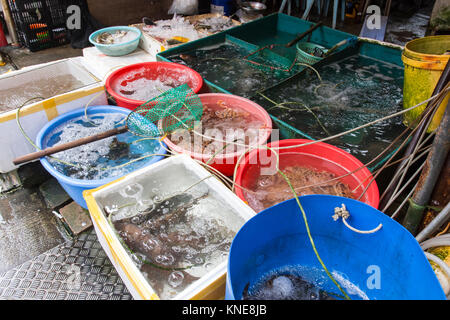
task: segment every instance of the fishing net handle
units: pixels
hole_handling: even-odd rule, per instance
[[[18,165],[44,157],[50,155],[73,148],[93,142],[101,140],[116,135],[129,131],[127,126],[122,126],[98,134],[82,138],[55,146],[19,157],[13,160],[13,165]]]
[[[279,46],[284,46],[286,45],[275,44],[271,44],[260,48],[257,50],[241,58],[245,61],[258,66],[261,66],[269,68],[273,71],[274,70],[280,70],[286,72],[290,72],[293,68],[297,62],[297,58],[295,58],[289,68],[284,68],[276,67],[269,65],[268,65],[247,59],[261,51],[265,50],[266,49],[272,50],[274,47]]]
[[[294,39],[287,44],[286,43],[286,47],[291,47],[308,35],[318,28],[324,24],[322,23],[324,22],[320,21],[319,22],[312,26],[311,27],[310,29],[300,34]]]

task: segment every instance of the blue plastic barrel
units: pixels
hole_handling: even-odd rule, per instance
[[[40,161],[43,166],[60,184],[72,199],[82,207],[87,209],[86,203],[82,195],[82,191],[96,188],[106,184],[119,178],[121,176],[115,176],[99,180],[85,180],[72,178],[67,176],[56,170],[52,164],[45,158],[41,158]],[[39,132],[36,138],[36,145],[42,149],[49,146],[45,145],[46,137],[57,127],[73,119],[84,115],[85,110],[82,108],[60,115],[45,125]],[[109,105],[107,106],[93,106],[88,108],[88,115],[111,113],[117,113],[127,115],[131,112],[129,109]],[[141,167],[147,166],[160,160],[165,156],[154,156],[141,160]],[[167,153],[165,144],[154,152],[161,155]]]
[[[233,5],[233,0],[211,0],[211,13],[219,13],[226,16],[230,16],[231,15],[234,8]]]
[[[365,298],[382,300],[421,299],[445,299],[445,295],[431,267],[419,245],[412,235],[394,220],[367,204],[347,198],[327,195],[307,195],[299,198],[306,213],[311,233],[318,251],[324,263],[330,272],[340,275],[340,280],[347,279],[365,295],[357,294],[347,288],[346,291],[353,300]],[[231,245],[228,264],[226,287],[226,300],[240,300],[245,287],[249,283],[250,287],[268,273],[282,267],[293,266],[304,271],[304,280],[319,276],[323,283],[317,287],[329,292],[342,295],[339,290],[324,272],[315,255],[308,237],[302,215],[295,199],[291,199],[262,211],[251,219],[239,230]],[[333,221],[334,207],[342,207],[343,203],[351,215],[347,220],[348,224],[360,230],[372,230],[382,223],[382,228],[371,234],[362,234],[352,231],[345,226],[341,219]]]

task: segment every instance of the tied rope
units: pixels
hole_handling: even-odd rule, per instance
[[[335,213],[332,217],[334,221],[340,220],[338,219],[341,218],[345,226],[351,230],[357,233],[364,234],[371,234],[376,232],[382,228],[382,224],[381,223],[375,228],[374,229],[365,231],[357,229],[353,227],[348,224],[347,220],[350,216],[350,214],[346,208],[345,204],[341,204],[343,205],[340,207],[335,207],[334,211]]]

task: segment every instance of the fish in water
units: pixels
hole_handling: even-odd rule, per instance
[[[161,281],[157,281],[157,279],[164,278],[168,279],[168,282],[170,286],[179,290],[180,291],[184,290],[188,285],[200,278],[193,276],[186,271],[188,270],[173,270],[161,269],[148,264],[144,264],[141,268],[141,271],[146,273],[146,276],[150,284],[155,290],[157,292],[161,292],[163,289],[163,285]]]
[[[187,65],[190,63],[194,63],[196,61],[197,57],[193,55],[187,54],[181,54],[173,56],[167,58],[172,61],[180,64]]]
[[[184,247],[188,246],[199,251],[204,247],[206,239],[202,237],[196,237],[192,234],[179,233],[175,231],[169,232],[161,232],[161,228],[166,230],[168,225],[179,223],[183,221],[186,212],[199,201],[209,195],[207,193],[195,198],[191,195],[187,193],[183,193],[165,199],[148,209],[133,217],[119,220],[113,222],[114,227],[128,247],[134,252],[144,255],[149,262],[156,264],[161,264],[166,267],[175,268],[180,268],[179,264],[183,259],[183,252],[172,249],[175,247]],[[161,258],[163,257],[170,257],[169,259]],[[198,253],[199,259],[202,254]]]
[[[334,300],[336,299],[324,291],[318,288],[312,284],[304,280],[300,277],[292,274],[276,274],[278,275],[273,275],[266,279],[260,284],[259,284],[249,292],[250,283],[247,283],[243,291],[242,300]]]
[[[110,151],[108,155],[110,159],[115,160],[117,160],[121,158],[128,157],[130,153],[130,147],[128,143],[119,141],[115,136],[113,140],[110,144],[109,147]]]
[[[144,255],[151,261],[157,256],[168,250],[167,246],[160,241],[159,237],[149,233],[145,231],[145,228],[139,226],[132,223],[126,222],[115,222],[114,227],[130,249],[134,252],[138,252]]]
[[[154,26],[157,24],[149,18],[147,17],[143,17],[142,20],[143,23],[148,26]]]
[[[106,32],[101,33],[96,39],[96,43],[97,42],[101,44],[112,44],[116,43],[118,39],[125,37],[128,33],[127,31],[119,30],[113,34]]]
[[[154,205],[142,211],[138,214],[132,217],[119,220],[121,222],[129,222],[134,224],[139,225],[151,219],[156,218],[156,223],[161,222],[160,219],[163,218],[166,220],[178,215],[185,213],[190,208],[198,203],[202,199],[208,196],[208,192],[196,198],[194,198],[191,194],[187,193],[181,193],[155,203]]]

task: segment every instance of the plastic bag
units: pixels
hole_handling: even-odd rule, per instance
[[[193,15],[198,13],[198,0],[174,0],[168,12],[168,14],[176,14],[189,15]]]

